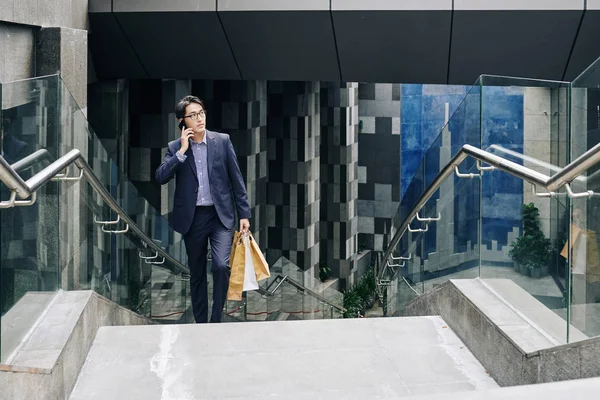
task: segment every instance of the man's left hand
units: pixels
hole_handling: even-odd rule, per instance
[[[249,233],[250,224],[249,219],[240,219],[240,225],[239,223],[240,228],[240,232],[245,233]]]

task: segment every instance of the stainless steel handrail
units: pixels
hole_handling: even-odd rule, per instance
[[[46,159],[50,159],[51,157],[50,153],[45,149],[40,149],[16,162],[11,164],[11,168],[16,172],[24,170],[36,164],[41,160]]]
[[[506,172],[514,176],[538,186],[545,188],[548,192],[555,191],[566,185],[583,173],[592,166],[600,162],[600,144],[597,144],[578,158],[550,177],[489,152],[470,145],[464,145],[461,149],[440,172],[419,198],[390,241],[382,259],[378,266],[377,275],[379,283],[387,267],[386,263],[392,253],[407,230],[409,225],[421,209],[439,188],[446,179],[453,174],[455,169],[469,156]]]
[[[294,280],[287,275],[277,275],[274,282],[278,282],[276,286],[272,291],[267,289],[261,288],[257,290],[261,295],[265,295],[270,297],[274,296],[277,291],[281,286],[286,281],[298,289],[307,293],[318,300],[342,312],[346,312],[346,309],[335,304],[313,291],[307,288],[298,282]]]
[[[16,167],[21,170],[33,165],[43,158],[49,158],[49,153],[43,148],[10,166],[0,155],[0,179],[7,183],[4,177],[8,177],[7,181],[13,185],[12,189],[21,187],[23,193],[34,194],[37,189],[74,163],[82,172],[88,182],[101,197],[106,204],[112,209],[147,246],[163,258],[186,274],[190,274],[190,270],[166,252],[145,234],[109,193],[93,171],[79,150],[74,149],[58,159],[28,180],[24,182],[12,167]],[[272,296],[283,283],[287,282],[320,301],[340,311],[345,312],[345,308],[338,306],[311,290],[287,276],[278,275],[279,284],[272,292],[261,289],[260,293]]]
[[[189,274],[190,270],[180,262],[166,252],[141,230],[131,217],[127,214],[110,194],[95,174],[81,153],[78,149],[73,149],[25,182],[20,177],[1,155],[0,158],[0,179],[6,184],[8,188],[15,192],[20,198],[24,199],[34,194],[37,189],[74,163],[80,169],[88,182],[101,197],[106,204],[116,213],[120,216],[124,223],[128,224],[130,229],[151,249],[157,252],[162,257],[182,272]],[[26,157],[27,161],[21,160],[24,164],[33,163],[33,160],[27,159],[31,156]],[[34,159],[39,159],[39,155]]]

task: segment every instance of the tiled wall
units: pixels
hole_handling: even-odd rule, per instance
[[[252,213],[251,228],[254,238],[261,247],[265,249],[268,242],[267,235],[267,215],[266,211],[267,195],[267,85],[266,81],[222,81],[203,80],[192,82],[192,92],[203,100],[207,109],[207,129],[229,134],[237,156],[240,169],[245,181],[249,201]]]
[[[358,83],[321,83],[321,163],[320,168],[321,190],[320,228],[321,234],[321,262],[332,269],[333,276],[347,278],[351,271],[353,258],[357,251],[358,220],[357,216],[358,180]]]
[[[400,197],[400,127],[401,93],[399,84],[384,84],[363,83],[359,85],[359,122],[358,187],[359,249],[371,249],[377,251],[382,251],[390,229],[391,220],[395,214],[398,208]]]
[[[320,196],[320,82],[268,82],[268,122],[267,126],[268,148],[267,220],[268,228],[268,262],[275,262],[283,255],[306,272],[318,265],[320,260],[319,240]]]

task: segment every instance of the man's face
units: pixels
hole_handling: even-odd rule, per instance
[[[206,115],[201,105],[195,103],[191,103],[186,107],[186,111],[184,120],[187,127],[192,129],[194,132],[194,134],[203,134],[205,130],[206,122]]]

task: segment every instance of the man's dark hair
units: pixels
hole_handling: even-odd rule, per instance
[[[184,118],[187,106],[193,103],[199,104],[205,111],[205,107],[203,101],[197,97],[196,96],[188,95],[181,99],[177,105],[175,110],[175,114],[176,118]]]

